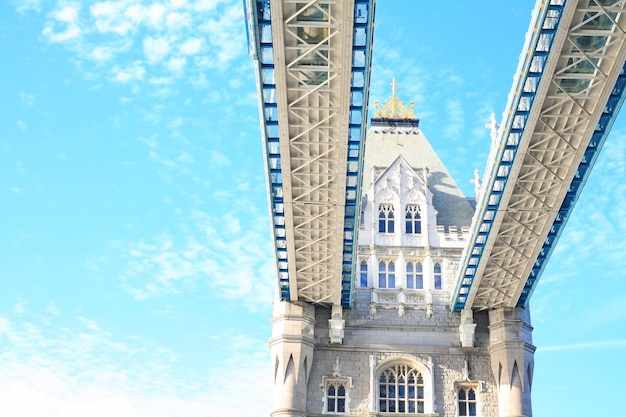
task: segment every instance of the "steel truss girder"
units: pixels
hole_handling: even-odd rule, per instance
[[[276,71],[278,103],[281,136],[281,154],[284,158],[283,171],[289,263],[290,299],[300,299],[316,303],[324,302],[341,303],[341,252],[336,249],[342,247],[340,231],[343,227],[347,153],[348,111],[350,105],[348,97],[351,61],[352,29],[354,9],[354,2],[285,0],[271,3],[273,16],[282,16],[273,25],[274,40],[283,45],[275,53],[275,61],[285,62]]]
[[[519,85],[528,86],[526,81],[515,84],[513,95],[518,97],[509,102],[513,121],[505,123],[500,137],[501,149],[488,172],[497,172],[501,163],[511,164],[505,176],[486,173],[487,180],[479,198],[479,212],[470,231],[472,238],[465,252],[457,280],[457,288],[452,301],[452,309],[459,310],[469,305],[478,309],[525,304],[533,287],[528,286],[529,276],[547,241],[555,239],[553,223],[559,220],[559,211],[577,174],[590,140],[624,64],[626,55],[625,16],[626,2],[620,0],[609,7],[600,6],[593,0],[543,1],[541,6],[560,13],[558,27],[553,31],[547,30],[541,16],[545,11],[537,12],[538,20],[536,24],[547,38],[527,48],[549,53],[537,78],[541,80],[531,98],[523,103],[519,98]],[[535,219],[514,218],[511,208],[521,212],[535,212]],[[526,71],[521,63],[516,80],[527,77],[534,67]],[[508,136],[522,137],[518,145]],[[604,26],[602,30],[589,30],[591,26]],[[487,224],[485,212],[493,212]],[[509,255],[516,260],[504,261]],[[512,153],[505,154],[508,146]]]

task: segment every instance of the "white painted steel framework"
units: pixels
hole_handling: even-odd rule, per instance
[[[566,204],[573,204],[568,193],[580,185],[581,167],[588,166],[589,150],[598,146],[594,139],[594,132],[606,129],[606,121],[600,118],[608,113],[613,117],[617,110],[615,96],[619,96],[618,108],[623,99],[623,68],[626,55],[626,0],[554,0],[538,2],[510,97],[497,148],[493,149],[471,230],[470,243],[464,254],[451,307],[456,310],[468,307],[480,309],[526,305],[539,274],[535,267],[547,259],[545,251],[550,249],[558,234],[554,229],[564,223],[560,215]]]
[[[257,65],[262,125],[265,139],[271,211],[274,223],[280,292],[282,299],[349,306],[351,300],[354,245],[358,222],[356,205],[360,198],[360,180],[370,61],[374,0],[284,0],[278,1],[248,0],[247,5],[251,51]]]

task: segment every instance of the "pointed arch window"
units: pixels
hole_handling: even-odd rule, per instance
[[[434,274],[434,289],[441,290],[442,288],[442,271],[441,264],[439,263],[435,263],[434,266],[433,270]]]
[[[473,416],[477,416],[477,399],[476,392],[475,388],[471,387],[460,387],[457,392],[458,402],[458,416],[461,417]]]
[[[346,388],[345,383],[335,382],[328,384],[326,392],[327,406],[327,412],[332,413],[346,413]]]
[[[421,263],[419,262],[408,261],[406,265],[406,289],[423,289],[423,268]]]
[[[408,363],[400,362],[396,362],[385,368],[380,373],[378,379],[378,411],[389,413],[425,413],[425,387],[424,378],[421,372]]]
[[[340,373],[335,370],[332,377],[328,376],[323,376],[321,385],[319,387],[323,389],[324,395],[323,400],[324,404],[322,414],[350,414],[350,391],[353,387],[351,377],[342,377]]]
[[[406,234],[421,234],[421,217],[419,205],[415,204],[407,204],[405,211],[405,230]]]
[[[395,288],[395,263],[392,261],[379,261],[379,273],[378,275],[379,279],[379,288]]]
[[[367,263],[364,259],[360,264],[360,269],[359,273],[360,275],[360,279],[359,283],[361,288],[366,288],[368,285],[368,274]]]
[[[394,216],[394,208],[393,204],[387,203],[383,203],[379,205],[378,224],[379,222],[379,233],[395,233]]]

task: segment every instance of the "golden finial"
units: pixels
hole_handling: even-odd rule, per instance
[[[374,118],[391,118],[412,119],[416,119],[414,112],[414,104],[412,101],[409,108],[397,98],[397,83],[394,77],[391,84],[392,88],[392,95],[386,103],[379,109],[377,101],[375,104],[375,111]]]

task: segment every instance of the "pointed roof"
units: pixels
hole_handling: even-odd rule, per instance
[[[396,96],[397,84],[395,78],[392,81],[392,95],[384,105],[380,109],[378,100],[375,103],[375,113],[371,121],[372,126],[404,126],[419,127],[419,119],[416,118],[414,114],[414,103],[411,101],[409,108]]]
[[[369,194],[374,180],[373,168],[388,168],[401,155],[408,164],[416,171],[428,169],[428,187],[433,194],[433,204],[438,213],[437,218],[437,224],[445,226],[470,226],[474,210],[470,203],[449,173],[445,166],[417,125],[405,124],[401,125],[384,123],[388,118],[380,117],[378,126],[373,123],[376,118],[372,118],[372,126],[368,132],[364,158],[363,183],[363,192]],[[397,98],[395,94],[395,81],[393,95],[388,103]],[[414,117],[400,120],[420,121]],[[374,196],[368,194],[368,200]],[[397,116],[391,120],[398,120]]]

